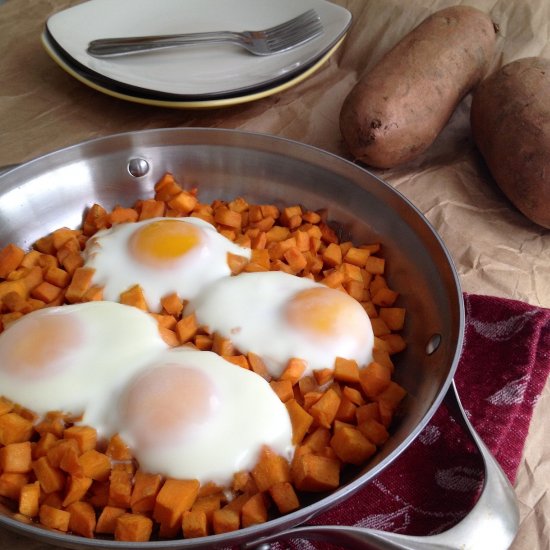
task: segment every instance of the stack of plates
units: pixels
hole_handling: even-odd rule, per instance
[[[351,15],[346,9],[324,0],[186,0],[90,0],[60,12],[49,18],[42,36],[42,42],[47,52],[63,69],[83,83],[103,93],[126,100],[150,105],[179,108],[209,108],[233,105],[263,98],[294,86],[312,74],[324,64],[342,43],[351,22]],[[95,39],[114,37],[170,34],[219,30],[253,30],[271,27],[310,9],[316,9],[325,30],[323,34],[292,50],[267,57],[254,56],[245,50],[233,45],[192,46],[111,58],[94,58],[86,52],[89,42]]]

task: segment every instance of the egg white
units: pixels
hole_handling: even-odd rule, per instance
[[[59,410],[76,415],[83,413],[97,401],[110,399],[116,390],[130,374],[143,367],[154,356],[168,347],[159,334],[157,323],[151,316],[136,308],[116,303],[100,301],[40,309],[23,316],[0,334],[0,394],[40,414],[55,410]],[[43,368],[30,364],[14,369],[11,363],[21,349],[38,346],[31,334],[53,318],[64,318],[82,339],[76,346],[70,343]],[[47,350],[33,349],[37,356],[43,355]],[[45,348],[49,346],[49,342],[41,342]]]
[[[194,217],[178,218],[163,217],[144,220],[140,222],[120,224],[98,232],[88,242],[84,251],[85,266],[94,269],[93,283],[103,287],[103,296],[105,300],[118,301],[122,292],[137,284],[143,289],[147,305],[151,311],[159,311],[161,297],[175,292],[183,299],[192,299],[210,283],[231,274],[227,261],[228,253],[250,258],[251,250],[237,245],[216,231],[215,227],[202,219]],[[203,245],[187,252],[168,269],[162,269],[139,261],[129,251],[129,243],[134,232],[149,224],[166,220],[175,220],[196,226],[200,231],[203,241]]]
[[[217,332],[230,339],[242,353],[252,352],[261,356],[272,376],[279,378],[290,358],[299,358],[307,361],[306,375],[317,369],[333,368],[336,357],[356,360],[360,366],[371,362],[374,337],[370,320],[360,304],[348,296],[355,329],[360,332],[360,340],[353,334],[327,336],[321,341],[304,331],[290,325],[285,316],[285,309],[294,295],[303,290],[327,287],[307,278],[299,277],[282,272],[259,272],[255,273],[244,273],[217,281],[188,304],[186,313],[194,312],[199,323],[208,326],[210,331]]]
[[[199,351],[188,348],[173,348],[157,357],[151,366],[137,374],[121,393],[117,409],[110,408],[112,414],[108,417],[112,423],[109,430],[118,432],[131,447],[135,456],[144,470],[182,479],[198,479],[201,483],[212,482],[229,487],[234,473],[243,470],[250,470],[256,464],[262,445],[267,445],[281,455],[291,460],[293,451],[291,422],[286,408],[264,379],[252,372],[232,364],[213,352]],[[182,440],[177,433],[161,442],[157,441],[154,446],[140,446],[140,440],[144,434],[134,426],[124,424],[124,411],[125,393],[131,389],[132,383],[144,373],[158,370],[165,365],[177,365],[183,368],[194,369],[207,376],[215,389],[210,398],[210,413],[203,417],[198,414],[193,420],[193,425]],[[189,399],[189,394],[180,395],[181,400]],[[154,410],[147,410],[147,414],[155,414]]]

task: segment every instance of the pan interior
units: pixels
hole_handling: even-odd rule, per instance
[[[396,356],[395,380],[408,390],[402,413],[393,427],[391,438],[369,465],[353,474],[335,494],[313,499],[309,505],[290,515],[221,539],[226,545],[301,522],[342,500],[378,473],[399,455],[428,422],[445,394],[455,371],[462,343],[463,321],[462,297],[456,273],[444,245],[420,213],[400,194],[368,172],[342,159],[308,146],[269,136],[224,130],[174,129],[121,134],[84,143],[41,157],[0,176],[0,247],[12,241],[27,249],[38,238],[61,226],[76,227],[81,223],[84,210],[96,202],[108,209],[116,205],[130,206],[136,199],[152,197],[154,184],[166,171],[171,172],[184,187],[197,186],[201,202],[243,196],[250,202],[279,205],[301,204],[311,210],[328,209],[328,217],[342,233],[357,243],[381,242],[386,260],[389,285],[400,293],[399,304],[407,308],[407,321],[403,335],[408,344],[406,351]],[[143,547],[202,546],[192,541],[169,541],[163,544],[149,543]],[[20,523],[24,534],[43,538],[44,530]],[[71,545],[71,537],[56,535],[55,543]],[[78,539],[82,548],[89,541]],[[0,524],[9,518],[0,514]]]

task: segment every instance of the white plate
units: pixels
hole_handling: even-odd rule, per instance
[[[285,81],[266,88],[257,89],[252,92],[226,97],[209,99],[185,99],[181,98],[169,99],[155,95],[141,96],[133,93],[120,86],[110,87],[108,83],[96,80],[84,70],[71,64],[51,41],[46,31],[41,36],[43,46],[52,59],[66,72],[84,84],[95,90],[115,98],[140,104],[161,107],[184,109],[208,109],[226,107],[258,100],[283,91],[298,84],[322,67],[335,52],[345,39],[345,35],[331,48],[325,53],[308,68],[289,79]]]
[[[337,43],[349,27],[351,15],[346,9],[323,0],[90,0],[55,14],[48,19],[46,27],[54,43],[71,57],[75,65],[120,84],[143,91],[185,96],[190,99],[221,97],[250,91],[282,82],[303,71]],[[317,10],[325,30],[322,35],[291,51],[266,57],[255,56],[234,45],[197,46],[167,50],[125,57],[98,59],[87,54],[86,49],[90,40],[112,37],[167,34],[219,30],[255,30],[269,27],[296,16],[311,8]]]

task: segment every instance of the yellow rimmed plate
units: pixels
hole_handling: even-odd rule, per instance
[[[351,14],[345,8],[324,0],[185,0],[90,0],[53,14],[46,22],[45,31],[50,46],[65,63],[82,76],[100,86],[126,95],[157,99],[170,102],[223,99],[247,96],[282,85],[309,70],[339,42],[351,24]],[[156,35],[216,30],[236,30],[268,28],[310,9],[315,9],[323,25],[323,34],[293,49],[272,56],[255,56],[233,45],[200,46],[176,48],[113,58],[95,58],[87,53],[87,46],[92,39],[121,36]]]
[[[57,50],[51,42],[46,30],[41,37],[43,46],[50,57],[66,72],[77,80],[95,90],[115,98],[140,104],[152,106],[180,109],[208,109],[233,106],[262,99],[286,90],[298,84],[319,70],[332,56],[344,41],[345,35],[331,48],[308,68],[291,79],[277,85],[246,94],[216,99],[193,99],[171,100],[158,97],[146,97],[133,94],[128,90],[111,88],[104,84],[95,81],[82,70],[69,64]]]

